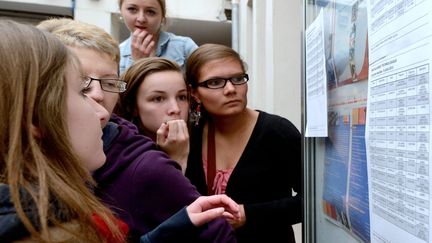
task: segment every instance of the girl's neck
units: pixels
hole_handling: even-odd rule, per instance
[[[224,117],[212,117],[212,121],[213,121],[215,127],[215,131],[216,131],[221,134],[230,135],[234,135],[240,133],[245,129],[246,129],[251,122],[255,122],[259,112],[246,108],[244,111],[234,116]]]

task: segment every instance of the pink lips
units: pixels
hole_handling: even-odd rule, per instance
[[[230,100],[230,101],[223,103],[226,105],[234,104],[237,103],[241,103],[241,100]]]
[[[135,26],[136,29],[145,30],[146,30],[146,27],[140,26]]]

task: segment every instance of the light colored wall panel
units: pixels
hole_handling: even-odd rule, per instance
[[[181,18],[202,20],[213,21],[220,21],[219,15],[224,11],[223,7],[226,0],[166,0],[167,8],[167,16],[175,18]]]

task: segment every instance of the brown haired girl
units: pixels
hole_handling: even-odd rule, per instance
[[[247,96],[249,76],[244,63],[237,52],[226,46],[214,44],[206,44],[201,46],[192,53],[187,62],[186,69],[186,77],[192,89],[192,98],[202,117],[197,127],[192,130],[191,137],[191,146],[186,175],[197,188],[202,195],[226,194],[240,204],[241,218],[237,221],[231,221],[231,225],[235,228],[238,242],[295,242],[294,235],[291,225],[300,222],[302,213],[301,206],[302,201],[301,178],[301,136],[295,126],[285,118],[247,107]],[[296,192],[296,196],[292,196],[292,190]]]

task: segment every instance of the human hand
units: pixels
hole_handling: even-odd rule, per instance
[[[188,206],[186,208],[189,217],[192,223],[196,226],[200,226],[214,219],[222,216],[229,220],[233,220],[236,221],[240,217],[239,206],[237,203],[227,196],[223,194],[219,194],[221,195],[203,196],[198,198]]]
[[[140,29],[136,29],[133,33],[132,36],[131,45],[132,59],[136,61],[142,58],[149,57],[154,53],[155,47],[155,42],[153,39],[153,35],[149,33],[145,30]]]
[[[157,131],[156,142],[161,149],[168,154],[170,158],[178,162],[182,168],[182,172],[185,173],[189,151],[189,135],[187,125],[185,121],[181,119],[176,120],[172,120],[162,124]]]
[[[234,229],[236,229],[242,227],[246,222],[246,217],[245,213],[244,206],[243,204],[239,204],[239,217],[237,218],[231,219],[227,219],[228,221]]]

